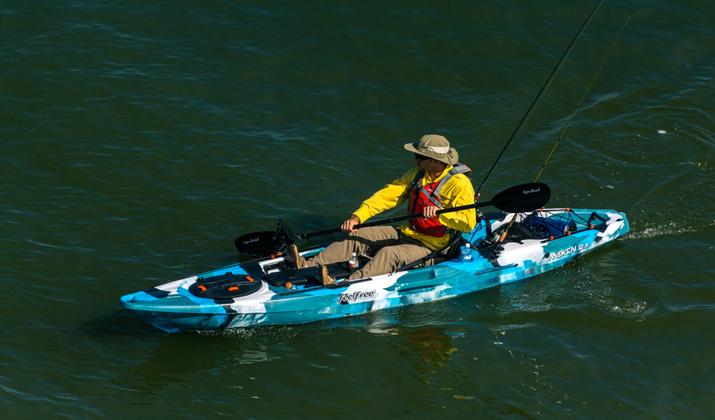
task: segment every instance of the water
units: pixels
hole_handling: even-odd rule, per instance
[[[423,2],[300,2],[8,2],[0,6],[0,228],[3,333],[0,337],[0,413],[5,417],[201,417],[222,415],[251,418],[433,416],[547,417],[556,416],[708,417],[713,410],[715,323],[713,115],[715,60],[715,6],[706,1],[606,2],[485,188],[486,196],[533,177],[629,13],[633,17],[542,177],[554,190],[551,206],[615,208],[629,213],[633,231],[628,237],[561,270],[528,281],[448,301],[322,324],[225,333],[168,336],[149,328],[119,308],[119,295],[235,261],[232,239],[240,233],[269,229],[281,217],[301,231],[334,227],[370,193],[414,163],[401,145],[431,131],[447,135],[480,180],[591,8],[591,3],[455,2],[440,5]]]

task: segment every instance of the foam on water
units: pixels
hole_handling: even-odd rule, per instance
[[[672,221],[631,231],[623,240],[637,240],[652,239],[667,236],[678,236],[701,231],[715,226],[715,219],[713,221],[707,224],[694,226],[685,224],[681,222]]]

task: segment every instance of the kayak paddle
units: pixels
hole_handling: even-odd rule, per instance
[[[437,215],[447,213],[490,206],[494,206],[500,210],[511,213],[529,212],[543,207],[548,201],[550,197],[550,188],[545,183],[525,183],[508,188],[495,195],[492,200],[438,210]],[[235,239],[235,245],[239,253],[243,253],[251,255],[267,255],[281,250],[283,246],[301,240],[318,236],[341,232],[341,228],[336,228],[300,234],[294,234],[291,230],[283,221],[279,219],[277,232],[262,231],[245,234]],[[389,224],[400,221],[423,216],[420,212],[408,215],[372,221],[355,225],[354,229]]]

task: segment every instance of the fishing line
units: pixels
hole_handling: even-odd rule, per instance
[[[569,117],[566,124],[557,137],[555,142],[553,145],[551,150],[546,157],[541,167],[534,178],[533,182],[537,182],[540,178],[545,168],[550,161],[554,153],[574,119],[583,102],[590,91],[594,83],[598,78],[601,71],[610,57],[631,18],[630,14],[624,22],[618,34],[597,70],[589,82],[582,96],[576,105]]]
[[[482,188],[490,176],[510,144],[516,136],[524,122],[528,119],[539,99],[548,88],[585,29],[591,21],[602,4],[604,0],[599,0],[567,48],[562,55],[560,59],[555,67],[521,119],[487,173],[474,193],[478,196]]]

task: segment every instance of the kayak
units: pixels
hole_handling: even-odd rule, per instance
[[[464,245],[443,255],[437,256],[431,265],[401,269],[395,272],[352,281],[347,280],[351,270],[344,264],[334,264],[328,267],[331,276],[336,278],[336,285],[321,286],[318,268],[296,270],[287,264],[284,256],[274,256],[233,264],[120,297],[121,305],[155,327],[169,333],[276,325],[300,324],[363,314],[374,311],[442,300],[529,278],[556,268],[626,234],[630,230],[626,214],[614,210],[592,209],[551,208],[526,213],[495,212],[481,216],[474,231],[460,234]],[[305,258],[319,253],[324,247],[316,247],[300,252]],[[496,240],[506,229],[507,233],[502,242]],[[360,255],[360,264],[364,264],[368,257]]]

